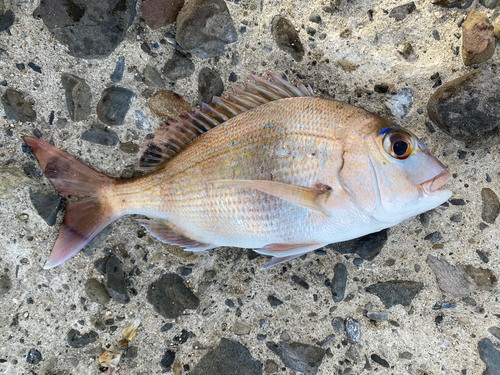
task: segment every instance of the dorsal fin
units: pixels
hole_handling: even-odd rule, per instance
[[[213,97],[211,104],[202,103],[201,109],[172,120],[168,120],[157,129],[155,133],[147,136],[140,149],[137,165],[138,169],[149,171],[159,169],[163,163],[185,148],[195,138],[227,120],[247,111],[252,108],[273,101],[285,98],[304,96],[313,96],[313,91],[310,85],[306,86],[297,79],[297,87],[278,76],[266,71],[271,80],[249,74],[255,83],[245,82],[245,90],[234,88],[234,94],[225,93],[225,98],[219,97]]]

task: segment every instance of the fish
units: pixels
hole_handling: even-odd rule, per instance
[[[453,194],[441,187],[452,177],[447,168],[408,130],[364,109],[337,101],[314,96],[313,90],[299,81],[294,85],[268,71],[269,79],[252,75],[253,82],[245,82],[245,89],[233,88],[234,92],[213,98],[210,104],[203,103],[200,109],[164,123],[154,133],[147,136],[138,155],[137,168],[148,173],[132,179],[110,177],[90,167],[48,142],[28,135],[21,137],[33,153],[45,175],[60,194],[75,196],[80,198],[68,204],[60,231],[44,268],[55,267],[72,257],[109,224],[126,215],[141,215],[139,222],[154,237],[163,242],[184,247],[187,251],[198,252],[223,246],[252,249],[261,254],[272,257],[264,268],[285,262],[332,243],[349,240],[396,225],[404,220],[441,205]]]

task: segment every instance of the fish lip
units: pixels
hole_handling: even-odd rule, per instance
[[[433,178],[429,180],[422,183],[421,186],[423,190],[426,195],[430,195],[437,191],[452,178],[451,173],[446,169],[445,168],[442,172]]]

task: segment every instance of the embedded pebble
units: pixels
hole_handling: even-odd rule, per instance
[[[61,82],[64,88],[65,92],[66,104],[71,120],[76,122],[86,120],[91,112],[91,104],[92,96],[90,87],[85,80],[75,75],[67,73],[61,73]]]
[[[4,295],[10,291],[12,287],[12,283],[10,278],[7,274],[3,274],[5,275],[0,276],[0,297]]]
[[[162,90],[157,92],[148,100],[148,105],[151,111],[156,115],[165,119],[174,119],[183,115],[191,112],[191,107],[187,101],[181,96],[176,93],[169,90]]]
[[[333,318],[331,323],[333,328],[335,332],[340,333],[344,332],[345,328],[345,323],[343,318],[339,317],[334,317],[336,318]]]
[[[392,280],[385,282],[381,282],[371,285],[366,288],[366,291],[379,297],[383,303],[386,309],[388,309],[399,304],[403,306],[409,306],[414,298],[420,291],[424,287],[423,283],[407,280]]]
[[[492,144],[496,144],[498,137],[497,133],[500,125],[500,78],[496,72],[496,67],[488,67],[475,70],[444,84],[430,97],[427,106],[430,119],[443,131],[451,137],[465,142],[469,147],[473,146],[480,147]]]
[[[278,47],[284,51],[292,56],[295,61],[300,62],[303,58],[305,51],[299,35],[293,24],[286,18],[281,16],[275,16],[272,21],[272,33]]]
[[[183,279],[176,274],[163,274],[160,278],[150,284],[147,294],[147,301],[152,304],[154,309],[166,319],[175,319],[183,313],[187,309],[196,309],[199,305],[199,299],[185,284]]]
[[[175,22],[178,15],[184,4],[184,0],[148,0],[141,2],[140,7],[142,15],[148,26],[152,29],[157,29]]]
[[[389,17],[393,18],[397,21],[401,21],[404,19],[416,9],[415,3],[412,0],[412,2],[401,5],[394,8],[393,8],[389,14]]]
[[[83,133],[80,138],[82,140],[106,146],[113,146],[119,143],[119,139],[117,133],[113,131],[107,131],[100,128],[96,128],[92,127]]]
[[[496,219],[500,213],[500,201],[498,197],[494,191],[489,188],[484,188],[481,190],[482,204],[482,212],[481,217],[485,222],[490,224],[494,224]]]
[[[490,327],[488,330],[488,332],[494,336],[496,338],[500,340],[500,327],[493,326],[495,327]]]
[[[167,371],[171,371],[171,368],[174,363],[175,359],[175,352],[171,350],[166,350],[160,362],[161,367],[163,368]]]
[[[147,86],[152,87],[161,88],[165,87],[165,82],[161,75],[153,66],[149,65],[147,65],[144,69],[143,74],[144,82]]]
[[[191,0],[183,7],[177,17],[177,30],[176,41],[181,47],[200,58],[207,58],[220,56],[224,54],[226,49],[226,45],[237,41],[238,37],[231,16],[224,0]]]
[[[345,329],[347,333],[348,340],[352,343],[356,343],[359,342],[361,333],[360,330],[360,326],[358,322],[349,317],[345,319]]]
[[[367,313],[367,317],[375,321],[386,321],[388,318],[388,313],[386,312],[382,312],[370,311],[368,312]]]
[[[224,375],[262,375],[262,364],[257,360],[252,357],[250,351],[244,346],[237,342],[222,338],[217,347],[207,353],[195,366],[190,375],[207,375],[211,374]]]
[[[125,38],[127,30],[134,20],[136,13],[136,0],[121,0],[118,7],[115,0],[87,0],[83,3],[64,0],[48,0],[42,2],[35,10],[32,15],[37,19],[42,19],[47,28],[58,41],[68,47],[68,53],[73,56],[86,59],[107,57]],[[108,9],[113,11],[102,11]]]
[[[151,124],[149,120],[140,109],[135,111],[136,122],[136,126],[138,129],[148,131],[152,129]]]
[[[390,94],[386,95],[387,101],[386,99],[385,104],[390,110],[393,115],[394,116],[399,119],[403,119],[409,112],[413,104],[413,93],[411,89],[406,87],[398,89],[396,94]]]
[[[484,338],[478,342],[478,349],[479,355],[482,360],[486,364],[487,368],[483,375],[496,375],[500,374],[500,354],[495,348],[493,344],[490,339]]]
[[[99,336],[95,331],[91,330],[91,331],[82,335],[79,330],[71,329],[67,335],[67,342],[71,347],[76,348],[81,348],[86,346],[98,340]]]
[[[198,77],[198,81],[199,101],[206,103],[210,103],[213,96],[220,96],[224,91],[224,85],[222,80],[218,72],[209,68],[205,67],[200,70]]]
[[[347,358],[356,363],[356,364],[361,362],[361,356],[357,347],[357,344],[351,344],[345,354]]]
[[[250,333],[251,331],[251,327],[248,325],[244,323],[239,322],[235,322],[232,329],[234,334],[239,335],[246,335]]]
[[[327,351],[315,346],[297,342],[287,343],[275,343],[270,341],[266,342],[266,346],[280,358],[284,365],[292,370],[300,372],[306,375],[314,375],[316,374],[326,352]]]
[[[431,233],[425,236],[424,239],[424,240],[429,241],[433,243],[435,243],[441,241],[443,238],[440,232],[436,231],[436,232]]]
[[[122,87],[114,86],[104,90],[97,106],[97,115],[102,122],[108,125],[124,125],[125,117],[129,109],[137,95],[130,90]]]
[[[164,66],[162,71],[165,77],[170,80],[173,81],[189,77],[193,74],[195,70],[195,66],[192,60],[179,51],[174,50],[172,57],[166,62]]]
[[[330,287],[331,289],[333,300],[335,302],[341,302],[344,298],[345,293],[348,274],[347,267],[341,263],[337,263],[334,267],[333,272],[334,270],[334,275],[332,279]]]
[[[336,336],[334,334],[330,334],[324,339],[320,342],[320,346],[325,347],[323,346],[328,346],[330,344],[335,340]]]
[[[111,298],[105,286],[96,279],[95,278],[91,278],[86,281],[85,286],[85,290],[86,294],[90,301],[103,305],[107,304]]]
[[[33,108],[33,104],[28,101],[24,99],[24,95],[20,92],[14,89],[8,88],[5,92],[1,99],[4,108],[5,114],[10,120],[23,122],[36,121],[37,115]]]
[[[314,23],[321,24],[322,22],[321,18],[317,11],[315,9],[309,16],[309,21],[310,21]]]
[[[291,278],[292,282],[293,282],[298,285],[307,290],[309,289],[309,284],[304,280],[297,276],[293,275]]]
[[[56,222],[57,214],[61,207],[62,201],[62,197],[59,195],[47,195],[38,193],[30,192],[30,199],[34,208],[40,216],[49,226],[53,226]]]
[[[0,32],[7,30],[14,24],[15,20],[15,16],[13,11],[11,10],[7,10],[4,14],[0,14]]]
[[[26,362],[29,364],[35,365],[39,364],[42,360],[42,354],[37,349],[33,348],[31,348],[26,357]]]
[[[283,304],[283,301],[282,301],[276,297],[272,295],[269,295],[268,298],[268,302],[270,303],[271,307],[276,308],[278,306]]]
[[[326,248],[337,252],[341,254],[358,254],[362,259],[370,261],[374,259],[380,252],[387,241],[388,235],[387,237],[388,230],[384,228],[384,230],[361,237],[356,239],[327,245]]]
[[[495,51],[495,47],[496,43],[494,35],[494,27],[490,22],[486,13],[479,13],[471,10],[462,26],[462,57],[465,65],[468,66],[484,62],[490,59],[493,55]]]
[[[372,354],[371,357],[372,360],[377,363],[386,368],[389,368],[390,366],[388,362],[384,359],[383,358],[376,354]]]
[[[492,9],[493,9],[497,6],[498,0],[479,0],[479,3],[487,8]]]
[[[125,58],[124,56],[120,56],[117,61],[116,63],[114,72],[110,75],[110,79],[111,81],[116,83],[121,81],[123,77],[125,66]]]
[[[106,262],[106,282],[105,286],[109,294],[116,302],[124,304],[129,302],[129,298],[125,276],[122,266],[122,264],[118,257],[111,255]]]
[[[443,7],[452,8],[456,8],[465,9],[469,7],[470,7],[473,2],[473,0],[436,0],[432,2],[434,3],[433,4]]]

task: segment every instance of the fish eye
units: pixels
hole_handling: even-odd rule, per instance
[[[398,130],[389,132],[385,135],[383,142],[384,149],[388,154],[397,159],[403,160],[409,157],[413,150],[413,137],[409,134],[402,131]]]

